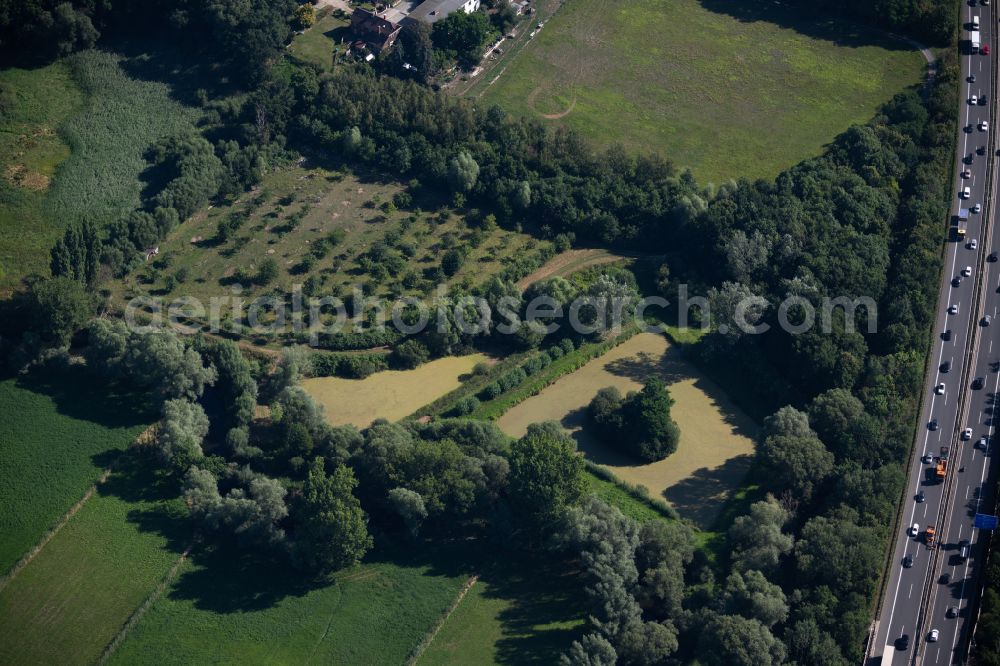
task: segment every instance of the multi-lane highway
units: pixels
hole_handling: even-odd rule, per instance
[[[1000,250],[1000,234],[993,234],[994,206],[996,143],[993,139],[995,54],[969,53],[968,30],[978,16],[982,44],[995,48],[992,38],[998,28],[991,7],[977,4],[963,7],[963,34],[961,122],[953,212],[956,217],[961,208],[982,210],[969,215],[967,237],[961,238],[951,231],[947,245],[935,332],[922,411],[922,421],[908,475],[907,490],[874,637],[868,657],[870,663],[897,664],[948,664],[964,662],[968,647],[971,598],[975,594],[982,556],[978,532],[972,528],[972,518],[981,504],[986,506],[991,448],[995,448],[992,400],[1000,391],[1000,323],[985,325],[983,314],[1000,315],[1000,264],[993,261]],[[936,460],[944,447],[949,447],[946,480],[935,479]],[[928,546],[927,527],[933,525],[937,534],[935,547]],[[961,545],[965,539],[970,543],[969,558],[961,558]],[[965,439],[965,428],[971,428],[971,439]],[[987,437],[985,447],[978,446],[981,437]]]

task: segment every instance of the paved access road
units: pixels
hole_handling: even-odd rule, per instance
[[[908,475],[908,489],[875,636],[869,655],[869,663],[909,664],[918,658],[921,664],[962,663],[968,646],[969,601],[977,589],[980,555],[974,544],[970,559],[959,562],[958,545],[964,538],[976,545],[979,536],[972,530],[972,516],[986,487],[990,456],[974,446],[981,436],[993,436],[992,399],[1000,390],[1000,323],[982,327],[979,311],[1000,315],[1000,264],[988,261],[991,252],[1000,250],[1000,234],[991,234],[996,207],[986,198],[996,191],[986,180],[995,176],[989,165],[996,155],[991,113],[994,106],[994,55],[970,54],[967,40],[963,42],[960,118],[963,128],[958,145],[958,172],[955,177],[953,215],[978,203],[984,211],[970,215],[966,240],[951,234],[946,251],[931,358],[921,413],[922,423]],[[968,27],[978,15],[982,44],[995,48],[996,19],[991,7],[977,5],[963,6],[963,40],[968,39]],[[934,479],[934,462],[927,463],[925,456],[940,456],[942,447],[949,447],[949,475],[944,483]],[[928,524],[936,527],[938,548],[927,547],[925,533]],[[987,97],[988,104],[970,104],[971,96]],[[972,272],[957,285],[952,281],[967,268]],[[972,428],[972,439],[965,442],[960,434],[967,427]],[[938,641],[927,642],[931,629],[938,629]],[[968,200],[959,198],[963,187],[971,188]],[[983,388],[972,389],[974,379],[983,379]],[[991,123],[988,132],[979,129],[981,120]],[[909,646],[902,651],[901,636],[909,637]],[[950,577],[949,584],[939,582],[946,571]],[[912,558],[912,566],[904,567],[905,558]],[[958,616],[946,617],[951,607]],[[934,389],[944,383],[943,395]],[[914,524],[919,526],[916,537],[911,530]]]

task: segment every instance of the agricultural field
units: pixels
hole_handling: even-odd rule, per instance
[[[49,250],[68,224],[86,217],[101,224],[117,218],[138,206],[143,188],[142,173],[146,168],[145,152],[158,138],[191,129],[200,112],[177,101],[169,85],[132,76],[129,71],[142,69],[146,60],[141,56],[129,58],[100,51],[85,51],[38,70],[0,70],[0,88],[11,91],[17,101],[8,114],[0,114],[0,215],[0,294],[16,285],[23,276],[32,273],[48,274]]]
[[[456,357],[445,357],[431,361],[411,370],[379,372],[361,380],[332,377],[304,379],[302,385],[324,409],[327,420],[334,425],[351,424],[364,428],[379,417],[394,421],[404,418],[422,406],[455,389],[477,364],[489,361],[483,353]]]
[[[402,664],[448,608],[468,578],[457,563],[408,561],[404,558],[371,562],[337,573],[333,583],[310,585],[285,563],[277,564],[255,560],[252,554],[208,550],[185,563],[171,586],[154,604],[109,661],[114,664],[269,663]]]
[[[128,396],[94,390],[93,381],[81,367],[58,373],[32,374],[17,380],[0,380],[0,483],[0,575],[5,573],[85,494],[117,455],[131,443],[152,418]]]
[[[655,333],[640,333],[511,409],[498,420],[500,427],[511,436],[522,436],[530,423],[551,420],[559,421],[573,436],[588,459],[609,469],[619,478],[631,484],[647,486],[652,496],[666,499],[683,517],[691,520],[704,529],[710,527],[729,496],[741,483],[752,459],[755,425],[725,395],[718,387],[682,358],[678,349],[671,348],[663,336]],[[641,388],[643,379],[655,374],[667,383],[675,403],[671,413],[682,433],[677,452],[662,461],[637,465],[623,454],[613,451],[598,441],[585,427],[587,405],[600,388],[614,386],[624,393]]]
[[[160,246],[160,256],[149,263],[146,269],[117,288],[123,297],[139,294],[195,297],[206,303],[213,297],[229,295],[231,283],[240,282],[246,296],[276,289],[286,293],[312,279],[320,293],[348,297],[356,285],[362,286],[366,296],[431,293],[439,281],[449,284],[472,284],[501,271],[511,259],[544,245],[524,234],[501,230],[489,232],[467,226],[464,218],[446,211],[430,214],[396,210],[392,199],[403,189],[398,185],[368,180],[354,175],[304,166],[291,166],[269,174],[257,191],[247,194],[232,205],[202,211],[176,229]],[[262,264],[270,258],[277,264],[277,274],[265,285],[252,283]],[[450,250],[466,253],[460,266],[445,272],[441,265]],[[235,219],[238,223],[225,240],[219,236],[219,225]]]
[[[165,481],[155,462],[138,453],[128,453],[110,477],[53,538],[0,591],[0,664],[94,664],[134,611],[170,571],[191,538],[185,507],[177,497],[176,485]]]
[[[471,95],[550,124],[572,128],[599,147],[619,143],[631,151],[657,151],[680,166],[689,166],[700,181],[720,183],[735,177],[770,178],[803,159],[820,154],[828,142],[851,125],[868,121],[879,107],[900,91],[921,81],[926,61],[912,45],[872,30],[799,12],[779,3],[748,3],[737,0],[650,0],[610,5],[600,0],[581,0],[564,3],[498,77],[488,75],[471,89]]]
[[[333,55],[335,47],[343,40],[350,40],[349,21],[334,16],[333,12],[326,10],[319,10],[317,22],[302,34],[296,37],[289,48],[289,53],[296,58],[305,62],[317,65],[323,69],[329,71],[333,69]]]

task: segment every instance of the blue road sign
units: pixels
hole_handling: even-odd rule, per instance
[[[976,514],[974,521],[974,527],[980,529],[993,530],[997,529],[998,523],[998,517],[994,515],[982,514]]]

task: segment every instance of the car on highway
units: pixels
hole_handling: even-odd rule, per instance
[[[969,242],[967,247],[971,250],[973,250],[977,249],[978,245],[978,241],[976,238],[972,238]]]
[[[959,610],[956,606],[949,606],[946,612],[946,617],[950,618],[954,618],[958,616]]]
[[[915,497],[915,501],[918,503],[923,503],[925,500],[925,494],[923,490],[920,490]]]
[[[978,100],[978,105],[983,106],[987,105],[988,101],[988,96],[986,95],[981,95]],[[982,147],[984,151],[985,151],[985,147]]]
[[[978,103],[978,98],[976,95],[972,95],[967,102],[971,105],[977,105]]]
[[[984,55],[989,55],[990,53],[990,47],[988,44],[984,44],[981,48],[981,53]]]
[[[951,580],[951,576],[950,572],[943,572],[939,579],[939,584],[949,584]]]
[[[971,177],[971,171],[969,170],[964,170],[961,174],[961,178],[966,179],[972,178]]]
[[[984,120],[980,122],[978,126],[979,130],[984,132],[988,131],[989,127],[989,125],[988,121]]]
[[[940,371],[943,373],[947,373],[951,371],[952,363],[949,359],[949,361],[945,361],[940,367]]]
[[[976,377],[972,383],[972,387],[974,390],[978,390],[982,389],[985,383],[985,379],[982,377]]]
[[[959,308],[958,304],[951,304],[948,309],[948,313],[952,315],[955,315],[959,313]]]
[[[933,418],[928,424],[928,429],[932,431],[936,431],[937,430],[939,426],[938,422],[936,418]],[[929,460],[925,462],[930,462]],[[929,457],[931,456],[926,456]]]
[[[976,153],[979,155],[985,155],[986,150],[986,146],[980,146],[976,149]],[[981,100],[985,98],[980,98]]]
[[[998,253],[997,251],[993,251],[988,255],[987,260],[990,262],[997,262],[998,258]]]
[[[977,203],[972,206],[971,211],[972,213],[976,213],[977,214],[981,212],[982,208],[981,203]]]
[[[976,81],[976,77],[974,74],[970,74],[970,75],[967,79],[969,83],[975,83]]]
[[[964,127],[964,131],[967,133],[972,133],[974,130],[974,126],[973,124],[969,124]]]
[[[919,535],[920,531],[920,527],[918,523],[913,523],[913,524],[910,529],[910,535],[915,537]]]
[[[991,320],[991,315],[987,314],[982,318],[981,323],[982,326],[990,326],[992,319]]]
[[[965,187],[961,190],[960,197],[963,199],[968,199],[971,195],[971,191],[969,187]]]
[[[971,439],[973,433],[972,428],[967,427],[963,431],[961,435],[961,439],[966,441]]]
[[[959,556],[960,560],[964,562],[969,559],[971,545],[969,540],[964,539],[959,542]]]
[[[913,557],[911,554],[907,554],[902,561],[902,566],[905,568],[911,568],[913,565]]]
[[[939,630],[935,628],[930,631],[928,637],[928,642],[934,642],[938,641],[939,637]]]
[[[921,461],[925,464],[931,464],[933,461],[933,455],[929,453],[928,453],[923,456],[922,455]]]
[[[954,277],[951,283],[954,288],[956,288],[960,287],[962,280],[962,279],[961,275]]]
[[[962,275],[966,277],[971,276],[972,272],[972,270],[971,266],[966,266],[962,271]]]
[[[943,395],[945,392],[946,387],[944,383],[939,383],[935,388],[935,393],[938,395]]]
[[[974,445],[974,448],[979,449],[985,450],[987,447],[987,440],[986,436],[981,436]]]
[[[903,634],[894,642],[896,650],[904,651],[908,649],[910,643],[909,634]]]

